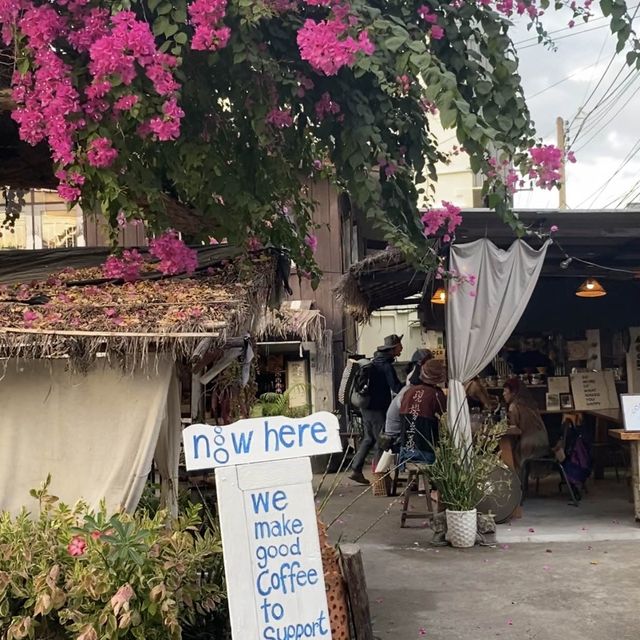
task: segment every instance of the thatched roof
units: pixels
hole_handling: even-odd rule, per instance
[[[265,339],[293,339],[305,342],[315,342],[319,343],[323,341],[326,328],[326,318],[316,309],[295,309],[285,303],[280,309],[269,309],[263,319],[263,323],[259,330],[258,337]]]
[[[220,249],[218,259],[211,248],[199,253],[200,269],[191,277],[163,277],[150,266],[142,279],[132,282],[105,280],[99,267],[89,266],[72,269],[54,269],[54,252],[8,252],[11,261],[17,263],[19,253],[23,254],[22,269],[28,273],[41,270],[44,261],[50,274],[46,279],[16,281],[16,272],[9,276],[0,270],[0,282],[11,280],[11,284],[0,284],[0,355],[7,357],[69,357],[83,367],[100,353],[125,361],[129,367],[146,359],[150,351],[171,353],[176,357],[190,358],[200,343],[206,339],[221,347],[228,339],[261,330],[268,304],[279,288],[278,255],[267,251],[248,258],[229,248]],[[67,261],[96,261],[100,250],[86,250],[82,256],[71,251],[66,252]],[[65,265],[64,251],[57,266]]]
[[[407,297],[423,290],[427,277],[426,273],[418,271],[407,262],[401,252],[394,248],[377,252],[354,264],[340,280],[334,290],[338,299],[343,301],[346,311],[359,322],[368,322],[372,312],[383,306],[406,303]]]

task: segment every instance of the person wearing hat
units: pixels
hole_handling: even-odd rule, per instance
[[[444,362],[440,360],[431,359],[424,362],[420,368],[417,384],[411,386],[403,396],[400,405],[400,414],[402,422],[402,428],[400,456],[401,461],[412,461],[430,464],[434,462],[435,458],[433,447],[438,441],[439,420],[446,410],[446,398],[442,389],[446,381],[446,368]]]
[[[432,359],[433,355],[431,351],[427,349],[419,349],[415,351],[407,368],[407,377],[406,384],[403,388],[393,399],[387,411],[385,425],[385,435],[389,436],[395,439],[400,438],[402,431],[402,419],[400,413],[400,408],[402,399],[411,385],[419,384],[420,367],[427,361]]]
[[[372,360],[373,367],[371,372],[369,392],[370,399],[368,408],[361,409],[364,431],[364,437],[352,461],[350,479],[361,484],[369,484],[363,473],[364,464],[369,453],[376,445],[378,438],[385,427],[386,414],[393,397],[403,388],[403,384],[399,379],[393,366],[394,361],[402,352],[402,336],[393,334],[385,337],[383,345],[379,346]]]

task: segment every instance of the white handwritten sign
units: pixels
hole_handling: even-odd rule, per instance
[[[310,455],[337,452],[342,450],[337,417],[327,412],[319,412],[298,421],[280,416],[240,421],[225,427],[194,425],[184,430],[185,456],[188,470],[216,467],[216,482],[232,631],[234,640],[301,640],[309,638],[331,640],[331,636],[312,484]]]
[[[318,412],[304,418],[296,419],[279,416],[248,419],[239,421],[227,426],[216,426],[201,424],[190,425],[183,432],[185,460],[187,470],[197,470],[299,457],[332,453],[342,449],[339,433],[339,423],[336,416],[328,412]]]
[[[612,371],[605,371],[603,372],[586,372],[571,375],[571,385],[575,403],[575,409],[578,411],[612,409],[619,407],[617,392]]]

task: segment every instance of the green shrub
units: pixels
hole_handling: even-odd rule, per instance
[[[36,518],[25,511],[14,517],[5,512],[0,515],[0,640],[11,640],[171,640],[181,638],[183,626],[196,631],[199,620],[215,621],[217,610],[224,614],[226,607],[220,537],[216,527],[206,527],[202,533],[198,506],[191,506],[175,521],[169,522],[167,512],[108,515],[103,507],[95,514],[83,502],[69,508],[48,493],[49,478],[40,490],[30,492],[40,501],[40,513]],[[223,635],[209,635],[209,639],[222,640]]]

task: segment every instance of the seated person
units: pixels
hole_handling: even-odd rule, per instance
[[[509,425],[517,427],[522,431],[515,450],[516,464],[520,468],[523,462],[529,458],[545,456],[550,453],[550,446],[547,431],[534,399],[524,384],[518,378],[513,378],[505,382],[503,396],[507,404],[508,410]]]
[[[404,394],[400,402],[401,434],[400,462],[419,462],[430,464],[434,462],[435,458],[433,447],[438,443],[438,431],[440,417],[446,412],[446,398],[441,388],[446,380],[446,370],[444,362],[432,359],[424,362],[420,368],[416,382],[410,386]]]
[[[489,394],[486,388],[478,376],[477,376],[465,384],[465,389],[470,410],[478,409],[479,411],[488,410],[492,411],[496,409],[498,403],[497,399]]]
[[[400,414],[400,406],[402,398],[411,385],[419,384],[420,367],[427,361],[433,358],[431,351],[424,349],[419,349],[413,355],[411,361],[406,370],[407,375],[405,387],[394,397],[386,413],[385,428],[385,434],[395,440],[399,440],[402,432],[402,422]]]

